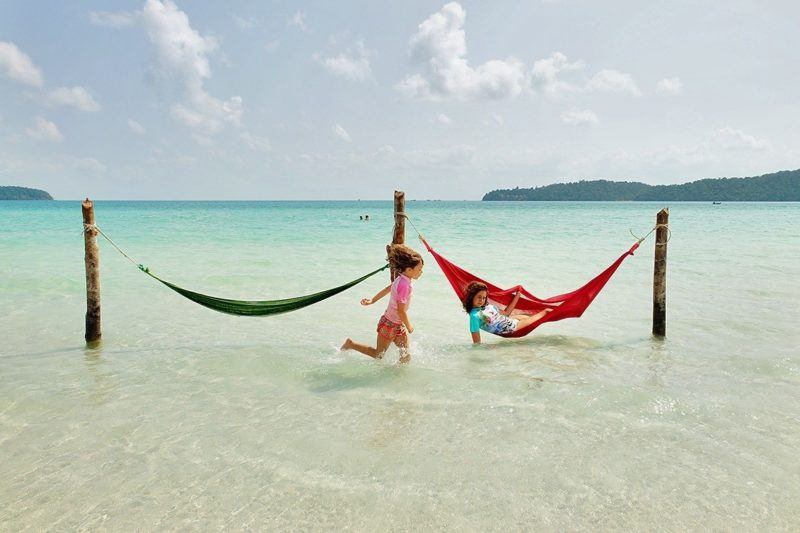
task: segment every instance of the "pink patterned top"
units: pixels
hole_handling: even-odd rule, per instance
[[[410,304],[412,289],[411,280],[404,275],[400,274],[393,282],[391,287],[390,298],[387,308],[384,314],[386,318],[393,322],[398,324],[402,323],[401,319],[398,313],[398,303]]]

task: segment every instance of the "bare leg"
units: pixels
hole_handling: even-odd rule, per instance
[[[376,359],[381,359],[388,347],[391,341],[380,335],[377,335],[376,348],[373,348],[369,346],[355,342],[348,337],[343,345],[342,344],[341,350],[353,349],[361,353]]]
[[[522,328],[527,326],[539,320],[552,310],[551,308],[547,308],[533,315],[521,315],[513,317],[518,320],[518,328]]]
[[[400,357],[399,361],[401,364],[405,364],[409,363],[411,359],[411,355],[408,349],[407,340],[407,336],[400,337],[399,336],[395,338],[394,343],[398,348],[400,352]]]

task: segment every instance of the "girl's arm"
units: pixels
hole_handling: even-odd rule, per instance
[[[518,288],[512,301],[501,313],[506,316],[509,316],[514,310],[520,298],[520,293]]]
[[[406,303],[402,303],[398,302],[397,307],[398,315],[405,326],[408,332],[409,333],[413,333],[413,327],[410,322],[409,318],[407,314],[407,310],[408,304]]]
[[[361,300],[361,304],[365,306],[371,305],[379,300],[385,296],[389,293],[391,289],[391,284],[380,291],[374,296],[371,298],[365,298]]]
[[[479,344],[481,343],[481,339],[480,332],[473,332],[471,333],[473,344]]]

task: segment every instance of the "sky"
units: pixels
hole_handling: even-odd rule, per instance
[[[714,177],[750,176],[800,167],[800,1],[585,0],[464,1],[212,2],[177,0],[82,2],[0,0],[0,184],[42,188],[60,199],[194,199],[247,200],[390,199],[395,188],[416,199],[478,199],[492,189],[592,179],[669,184]]]

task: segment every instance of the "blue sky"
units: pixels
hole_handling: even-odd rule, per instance
[[[800,99],[796,96],[800,81],[800,3],[792,1],[623,1],[569,0],[472,2],[198,2],[158,0],[131,2],[3,2],[0,9],[0,184],[44,188],[59,198],[146,199],[390,199],[393,188],[404,189],[411,198],[477,199],[490,189],[586,179],[638,180],[650,183],[677,183],[705,177],[744,176],[800,167]]]

